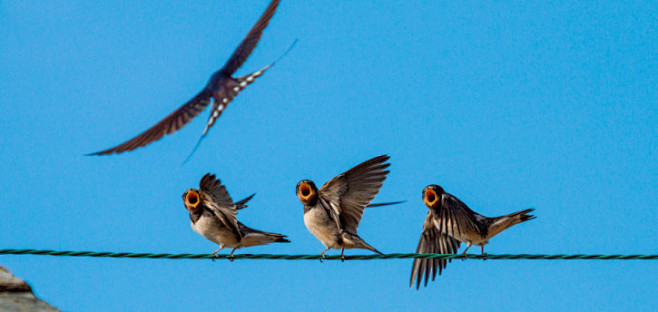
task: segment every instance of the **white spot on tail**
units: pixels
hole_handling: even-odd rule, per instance
[[[251,75],[247,77],[246,80],[248,82],[252,82],[254,80],[254,76],[252,75]]]
[[[248,82],[244,81],[240,83],[240,87],[244,88],[245,86],[246,88],[247,83]]]
[[[220,110],[221,112],[225,107],[225,105],[224,104],[220,104],[218,107],[218,109],[217,114]]]
[[[219,115],[220,111],[222,108],[220,105],[219,109],[213,112],[213,118],[217,118]]]
[[[235,87],[232,89],[236,92],[239,92],[240,90],[240,88],[239,87]]]
[[[223,100],[223,103],[228,103],[228,98],[223,98],[222,102]]]

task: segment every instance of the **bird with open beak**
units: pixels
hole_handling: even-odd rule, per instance
[[[429,211],[425,219],[421,236],[416,252],[421,253],[455,254],[463,242],[468,245],[462,254],[467,257],[466,251],[473,245],[481,246],[482,255],[486,255],[484,251],[484,247],[490,239],[511,226],[536,218],[532,215],[528,215],[535,209],[527,209],[503,216],[492,218],[483,216],[475,212],[453,195],[446,193],[442,187],[437,185],[430,185],[423,189],[422,198]],[[411,277],[411,288],[416,280],[418,289],[424,274],[426,287],[431,272],[433,281],[438,270],[439,275],[450,260],[442,259],[424,259],[416,258],[413,263]]]
[[[184,206],[188,210],[192,229],[198,234],[219,245],[218,249],[212,253],[215,255],[225,247],[233,248],[230,254],[232,258],[236,249],[246,247],[264,245],[275,242],[289,243],[285,235],[260,231],[247,227],[236,219],[238,210],[245,207],[244,203],[250,199],[253,195],[235,204],[220,180],[215,178],[215,175],[207,174],[201,180],[199,189],[190,189],[183,193]]]
[[[296,187],[296,192],[299,199],[304,206],[304,222],[307,228],[326,248],[321,254],[323,258],[326,251],[330,249],[340,249],[342,258],[344,261],[344,249],[360,248],[370,250],[379,254],[383,254],[364,241],[357,233],[357,229],[362,217],[364,209],[374,198],[379,191],[389,171],[384,170],[391,165],[385,162],[391,157],[383,155],[366,161],[328,181],[319,190],[312,180],[301,180]]]

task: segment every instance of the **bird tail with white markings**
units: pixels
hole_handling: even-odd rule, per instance
[[[291,46],[278,58],[275,61],[259,70],[249,74],[235,78],[241,91],[243,89],[250,84],[254,82],[257,78],[261,76],[269,69],[288,54],[296,44],[298,40],[295,39]]]

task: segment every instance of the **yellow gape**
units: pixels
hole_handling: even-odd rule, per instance
[[[434,206],[437,202],[438,201],[438,197],[435,191],[430,188],[426,188],[424,194],[424,201],[427,206],[430,207]]]
[[[308,182],[304,181],[303,181],[299,183],[299,185],[297,193],[298,197],[302,203],[307,204],[311,202],[315,199],[317,195],[314,189]]]
[[[199,195],[197,191],[196,190],[190,189],[188,191],[185,199],[187,204],[194,208],[196,208],[199,204],[200,200],[199,199]]]

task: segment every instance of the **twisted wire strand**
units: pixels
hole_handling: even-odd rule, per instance
[[[198,254],[142,253],[116,252],[72,251],[41,250],[32,249],[0,249],[0,255],[42,255],[76,257],[126,258],[153,259],[226,259],[230,260],[253,259],[282,260],[342,260],[341,255],[328,255],[324,257],[318,254],[314,255],[259,254],[237,254],[232,257],[226,254],[220,254],[216,256],[212,254]],[[615,254],[610,255],[594,254],[556,254],[552,255],[542,254],[491,254],[487,255],[469,254],[467,259],[492,260],[658,260],[658,254],[650,255],[633,254],[629,255]],[[367,255],[357,255],[345,256],[344,261],[357,260],[411,259],[416,258],[428,259],[432,258],[445,259],[464,259],[463,254],[427,254],[405,253],[394,253],[382,255],[377,254]]]

